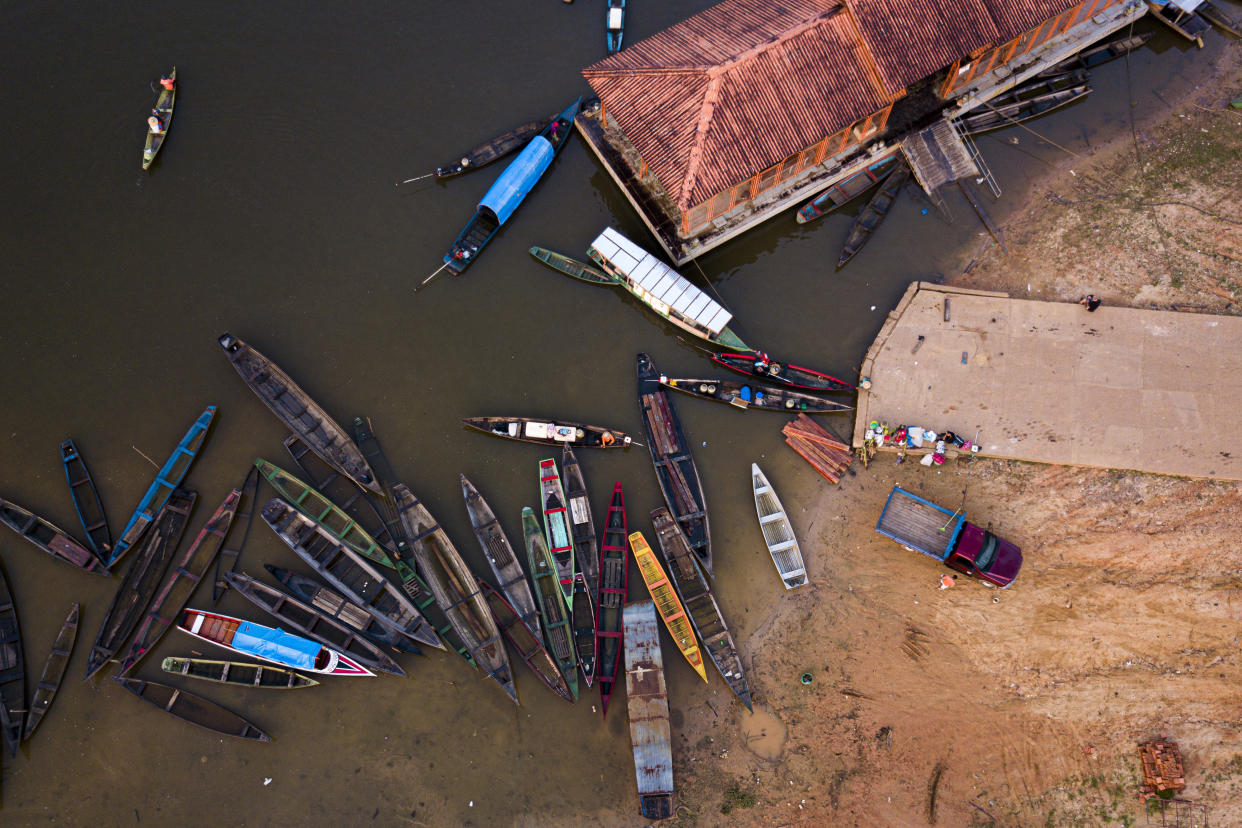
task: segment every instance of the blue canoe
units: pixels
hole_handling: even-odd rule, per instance
[[[206,438],[207,432],[216,412],[216,406],[210,404],[197,419],[179,443],[158,473],[129,519],[121,536],[112,549],[106,563],[108,567],[113,566],[140,538],[162,508],[172,491],[180,485]]]
[[[475,214],[444,257],[445,266],[455,275],[465,270],[496,232],[510,217],[548,168],[567,141],[581,103],[579,97],[530,142],[505,170],[480,201]]]
[[[626,0],[608,0],[606,7],[606,38],[608,51],[611,55],[621,49],[624,30]]]

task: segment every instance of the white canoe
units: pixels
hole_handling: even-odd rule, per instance
[[[759,524],[767,546],[777,570],[788,590],[807,584],[806,571],[799,545],[785,511],[778,497],[764,474],[756,464],[752,463],[752,482]]]

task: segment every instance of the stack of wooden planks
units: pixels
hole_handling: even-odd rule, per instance
[[[816,471],[832,483],[838,483],[841,476],[852,462],[853,456],[848,446],[836,438],[803,413],[782,428],[786,443],[816,469]]]
[[[1143,772],[1143,784],[1140,791],[1140,798],[1143,802],[1148,798],[1166,791],[1179,791],[1185,788],[1185,774],[1180,752],[1176,743],[1163,737],[1148,742],[1139,744],[1138,748]]]

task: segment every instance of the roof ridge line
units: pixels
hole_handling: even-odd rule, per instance
[[[696,124],[695,137],[690,148],[682,190],[683,194],[692,193],[694,189],[695,181],[703,156],[703,146],[719,95],[719,89],[722,81],[719,75],[713,76],[709,73],[708,77],[709,81],[700,108],[698,124]]]
[[[713,78],[730,70],[742,63],[752,58],[775,45],[799,35],[841,13],[845,10],[844,2],[829,11],[822,12],[794,27],[784,30],[778,35],[755,45],[726,62],[720,63],[707,68],[707,73],[709,77]]]

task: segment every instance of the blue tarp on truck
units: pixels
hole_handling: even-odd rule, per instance
[[[946,559],[955,546],[965,520],[965,514],[960,511],[954,512],[895,486],[890,494],[876,526],[876,531],[910,548],[942,561]]]

